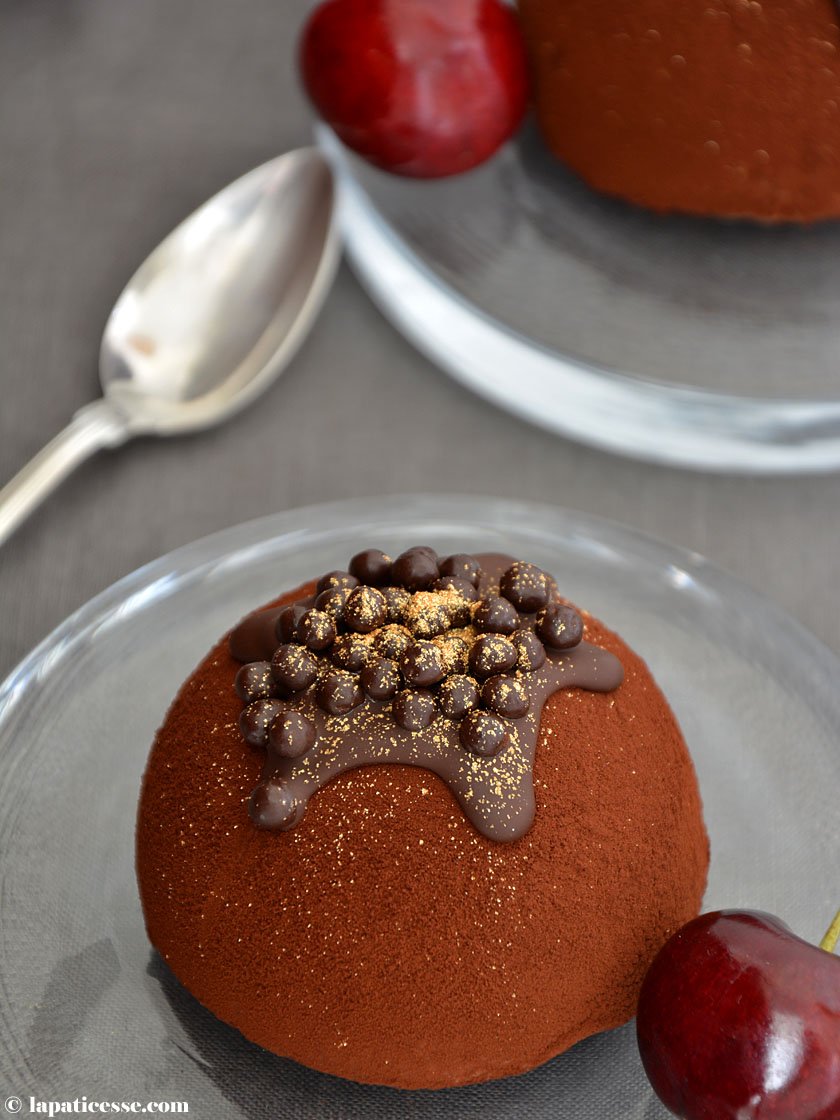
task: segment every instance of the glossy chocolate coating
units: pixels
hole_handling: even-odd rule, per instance
[[[480,699],[480,692],[476,681],[471,677],[464,675],[452,675],[442,682],[438,694],[438,705],[444,714],[455,720],[461,720],[471,711],[478,706]]]
[[[471,582],[465,578],[453,575],[443,575],[431,585],[431,590],[457,590],[463,598],[469,602],[473,602],[478,600],[478,592],[476,586]]]
[[[316,729],[310,720],[293,710],[287,710],[275,718],[270,725],[268,735],[268,744],[271,751],[279,757],[288,758],[297,758],[301,756],[314,745],[316,737]]]
[[[247,705],[257,700],[270,698],[277,695],[276,683],[273,677],[271,663],[267,661],[256,661],[243,665],[237,674],[234,683],[237,694]]]
[[[538,667],[537,637],[522,617],[511,640],[499,634],[477,634],[472,625],[410,646],[431,647],[437,654],[409,659],[409,666],[430,659],[443,673],[427,686],[416,680],[396,692],[392,700],[366,698],[357,674],[346,670],[328,672],[315,684],[289,701],[316,729],[316,743],[298,759],[279,758],[269,750],[260,787],[267,792],[252,798],[250,812],[258,827],[291,829],[300,819],[311,795],[336,775],[354,767],[380,763],[400,763],[424,767],[439,775],[449,786],[469,820],[482,834],[497,840],[514,840],[529,830],[535,810],[532,771],[543,702],[556,689],[577,687],[606,692],[618,687],[624,675],[620,662],[610,653],[583,641],[571,650],[550,649]],[[503,673],[514,678],[529,702],[524,716],[504,718],[475,706],[466,674],[444,654],[448,645],[473,659],[477,646],[483,681]],[[231,636],[230,647],[246,660],[263,649],[266,640],[257,617],[265,615],[264,626],[273,629],[278,612],[270,609],[244,620]],[[498,595],[500,576],[512,566],[511,558],[488,555],[473,558],[481,571],[480,598]],[[380,657],[377,644],[386,626],[368,635],[345,634],[317,656],[328,668],[337,646],[350,639],[366,650],[366,660]],[[524,649],[530,650],[528,669],[520,663]],[[275,791],[279,783],[290,795],[284,799]],[[498,690],[496,684],[488,690],[488,699]],[[266,699],[258,704],[280,703]]]
[[[584,628],[581,616],[575,609],[568,605],[560,603],[551,603],[537,615],[535,623],[535,632],[546,645],[556,649],[566,649],[573,648],[582,640]]]
[[[359,584],[359,579],[347,571],[335,570],[327,573],[318,580],[316,589],[319,594],[328,589],[339,588],[350,590]]]
[[[370,647],[361,636],[354,634],[346,634],[337,638],[329,652],[332,663],[338,667],[352,673],[357,673],[361,671],[367,662],[370,655]]]
[[[367,696],[373,701],[384,701],[392,698],[400,687],[400,676],[398,668],[394,661],[383,657],[373,656],[360,674],[360,683]]]
[[[239,717],[238,724],[240,731],[247,743],[255,747],[266,747],[269,729],[274,720],[286,709],[286,705],[280,699],[268,699],[253,702],[243,709]]]
[[[380,629],[373,639],[372,644],[375,651],[382,656],[391,660],[398,661],[412,641],[410,633],[404,628],[396,624],[387,624]]]
[[[303,614],[297,627],[297,638],[312,651],[319,651],[328,647],[336,639],[336,628],[332,617],[327,613],[313,608]]]
[[[513,605],[506,599],[500,596],[488,596],[479,603],[473,612],[472,617],[473,625],[478,632],[485,633],[498,633],[508,636],[518,629],[520,622],[519,614]]]
[[[442,577],[455,577],[464,579],[476,589],[479,585],[481,574],[481,566],[478,558],[468,554],[454,554],[441,561],[438,568]]]
[[[452,624],[455,612],[449,600],[457,598],[448,591],[443,594],[431,591],[419,591],[413,595],[410,603],[404,613],[405,624],[416,638],[423,639],[434,637],[445,632]],[[459,602],[459,606],[466,611],[465,619],[469,619],[469,604]]]
[[[298,635],[300,624],[307,611],[306,607],[302,604],[294,604],[281,611],[276,621],[275,632],[279,644],[290,643],[298,641]]]
[[[507,638],[497,634],[485,634],[477,638],[471,648],[469,662],[473,675],[482,679],[513,669],[518,659],[518,652],[516,648]]]
[[[506,675],[498,675],[488,679],[484,684],[481,691],[481,699],[486,708],[499,716],[511,719],[519,719],[527,713],[530,705],[526,688],[517,678]]]
[[[435,552],[422,546],[410,549],[398,556],[392,567],[392,578],[396,584],[405,588],[409,591],[424,590],[439,577],[439,570]]]
[[[314,606],[318,609],[327,613],[332,619],[337,628],[344,622],[344,607],[350,592],[347,587],[333,586],[326,589],[319,593],[314,601]]]
[[[500,593],[508,599],[517,610],[527,614],[536,612],[545,606],[549,599],[551,587],[549,579],[543,571],[534,565],[516,561],[502,574],[500,581]]]
[[[399,623],[403,622],[406,610],[411,600],[411,593],[404,588],[391,586],[382,588],[382,592],[386,600],[388,616],[388,621],[392,623]]]
[[[349,628],[360,633],[369,633],[384,624],[387,618],[387,602],[383,594],[374,587],[361,585],[350,591],[344,606],[344,621]]]
[[[293,827],[299,820],[305,808],[296,797],[294,791],[281,781],[266,781],[259,784],[252,793],[249,802],[249,813],[255,824],[259,827],[279,831]]]
[[[357,678],[353,675],[345,671],[339,671],[328,675],[319,682],[316,691],[317,704],[329,715],[345,715],[361,704],[364,700],[364,694]]]
[[[459,736],[462,744],[470,753],[483,757],[493,757],[499,754],[510,742],[510,732],[507,725],[496,716],[484,711],[474,710],[465,717],[460,726]]]
[[[401,728],[411,732],[421,731],[430,726],[435,718],[436,710],[434,696],[430,691],[420,688],[415,689],[405,689],[397,694],[393,702],[392,711],[395,720]]]
[[[407,648],[400,661],[400,668],[408,684],[423,687],[438,683],[445,676],[446,672],[442,656],[438,648],[432,642],[426,641],[412,642]]]
[[[283,688],[291,692],[301,692],[314,683],[318,675],[318,663],[312,653],[301,646],[290,644],[278,646],[271,664],[272,673],[277,683]]]
[[[532,631],[519,629],[511,637],[511,641],[518,653],[516,668],[523,672],[531,672],[541,667],[546,661],[546,649],[539,637]]]
[[[353,556],[348,567],[351,574],[358,579],[361,584],[376,587],[386,584],[390,580],[392,564],[391,558],[381,551],[376,549],[367,549]]]
[[[448,674],[459,674],[468,672],[469,656],[469,644],[463,637],[453,633],[447,633],[433,640],[433,644],[439,649],[447,675]]]

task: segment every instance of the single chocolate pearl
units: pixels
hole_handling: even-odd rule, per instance
[[[344,606],[344,621],[350,629],[363,633],[369,633],[386,622],[387,616],[387,604],[384,596],[380,591],[372,587],[362,585],[351,590]]]
[[[504,675],[498,675],[488,679],[482,687],[481,698],[484,706],[498,715],[512,719],[522,718],[529,710],[530,702],[524,687],[516,678]]]
[[[501,635],[495,634],[485,634],[476,639],[470,651],[469,663],[472,674],[481,679],[511,670],[518,659],[518,652],[509,639]]]
[[[274,720],[285,711],[285,704],[278,699],[264,699],[253,702],[242,710],[239,716],[238,723],[240,732],[247,743],[255,747],[263,747],[267,746],[269,728]]]
[[[295,710],[287,710],[276,718],[270,726],[268,737],[269,745],[274,754],[284,758],[298,758],[307,752],[315,743],[316,733],[315,724]]]
[[[355,634],[345,634],[336,639],[330,652],[330,658],[334,665],[351,673],[359,673],[364,666],[370,655],[370,647],[364,639]]]
[[[409,632],[402,626],[392,624],[381,627],[373,636],[372,643],[373,647],[378,654],[391,660],[398,661],[412,640]]]
[[[471,614],[472,604],[478,601],[478,591],[468,582],[458,577],[450,576],[436,580],[431,589],[447,593],[445,601],[451,626],[460,628],[469,625],[472,620]]]
[[[440,570],[441,576],[452,576],[464,579],[477,589],[480,580],[481,568],[475,557],[467,554],[454,554],[444,559],[440,564]]]
[[[466,579],[455,575],[445,575],[434,582],[431,586],[431,590],[435,591],[456,590],[462,598],[470,602],[477,601],[479,597],[476,587]]]
[[[337,629],[344,620],[344,608],[351,589],[340,587],[331,587],[318,594],[315,600],[315,608],[325,612],[330,615]]]
[[[289,644],[279,646],[271,663],[272,674],[279,685],[293,692],[299,692],[309,687],[316,680],[318,673],[318,662],[312,654],[303,647]]]
[[[484,757],[495,756],[508,745],[510,737],[508,729],[500,719],[487,712],[477,710],[469,713],[460,724],[459,735],[462,744],[471,753]]]
[[[550,593],[550,583],[545,573],[534,565],[516,561],[503,574],[500,581],[500,593],[510,601],[517,610],[527,614],[536,612],[547,605]]]
[[[460,720],[479,705],[479,690],[476,682],[472,677],[456,674],[448,677],[441,682],[437,697],[438,706],[445,715],[454,720]]]
[[[234,685],[237,694],[244,702],[249,704],[256,700],[269,698],[277,695],[276,686],[271,670],[271,664],[267,661],[255,661],[242,666],[236,674]]]
[[[535,626],[536,632],[545,644],[557,649],[568,649],[577,646],[582,639],[584,628],[582,617],[573,607],[559,603],[551,603],[537,615]]]
[[[440,652],[431,641],[417,641],[408,646],[400,661],[400,667],[408,684],[424,687],[434,684],[441,680],[445,674],[445,670]]]
[[[254,790],[249,801],[248,812],[256,827],[278,831],[282,831],[292,828],[302,816],[303,810],[295,796],[285,785],[271,779],[260,782]]]
[[[412,632],[416,638],[423,639],[433,637],[446,631],[451,626],[450,613],[447,605],[439,595],[433,592],[420,591],[412,595],[411,601],[405,613],[405,624]]]
[[[468,667],[469,655],[469,645],[464,639],[457,635],[451,634],[434,639],[434,643],[440,652],[446,674],[457,673],[465,673]]]
[[[319,580],[316,587],[318,593],[334,588],[343,588],[349,590],[353,588],[359,584],[359,579],[347,571],[335,570],[325,574]]]
[[[519,653],[516,667],[523,672],[532,672],[541,667],[546,661],[546,651],[542,641],[532,632],[528,630],[518,630],[511,637],[511,641]]]
[[[383,657],[373,657],[361,672],[360,681],[362,687],[369,698],[375,701],[384,701],[392,698],[399,687],[400,683],[399,671],[394,661]]]
[[[399,623],[403,621],[411,599],[411,594],[403,588],[389,586],[381,589],[386,601],[388,622]]]
[[[316,651],[322,650],[329,646],[336,638],[336,628],[333,619],[327,612],[316,609],[310,609],[303,614],[298,625],[297,632],[298,639],[311,650]]]
[[[439,571],[436,555],[432,550],[425,547],[417,547],[408,550],[397,557],[392,566],[392,578],[394,582],[410,591],[417,591],[425,589],[439,577]]]
[[[392,705],[392,711],[394,718],[399,725],[409,731],[421,731],[430,725],[435,717],[435,702],[432,693],[424,689],[408,689],[397,693]]]
[[[515,608],[507,599],[496,596],[489,596],[480,602],[473,612],[472,618],[475,629],[480,633],[500,633],[506,635],[512,634],[519,626],[521,621]]]
[[[388,582],[390,578],[392,562],[390,557],[380,550],[374,549],[367,549],[355,555],[351,560],[349,566],[349,572],[362,583],[370,586],[379,587]]]
[[[356,677],[345,671],[340,671],[328,675],[320,682],[316,690],[316,699],[320,707],[331,715],[343,715],[353,710],[364,701],[364,694]]]
[[[298,628],[300,621],[309,608],[301,604],[295,604],[286,608],[278,617],[275,627],[275,632],[279,644],[285,644],[297,641]]]
[[[472,622],[471,613],[472,602],[459,597],[451,599],[447,606],[449,616],[450,626],[454,628],[462,628],[468,626]]]

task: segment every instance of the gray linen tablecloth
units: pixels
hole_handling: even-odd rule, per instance
[[[703,554],[760,588],[840,653],[840,488],[836,477],[763,480],[704,476],[622,461],[535,430],[469,394],[421,358],[378,313],[344,267],[314,333],[280,383],[254,408],[219,430],[174,441],[141,440],[87,463],[0,551],[0,677],[70,612],[110,583],[160,554],[215,530],[268,513],[323,500],[380,493],[447,490],[541,500],[613,518]],[[114,297],[145,254],[191,209],[246,169],[308,140],[312,120],[298,91],[292,60],[294,32],[306,3],[298,0],[0,0],[0,481],[17,471],[98,389],[96,366],[100,333]],[[551,1100],[536,1094],[533,1113],[551,1115]],[[341,1104],[325,1102],[329,1115],[341,1115]]]

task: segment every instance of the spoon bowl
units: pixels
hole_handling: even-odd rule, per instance
[[[104,397],[79,410],[66,429],[51,441],[0,493],[0,544],[72,469],[100,447],[119,445],[135,434],[175,435],[216,425],[254,401],[285,368],[313,324],[334,277],[340,255],[333,182],[329,166],[315,147],[291,151],[254,169],[212,197],[168,235],[131,277],[107,320],[100,350],[100,379]]]
[[[168,435],[213,425],[254,400],[280,372],[306,334],[334,273],[339,244],[333,226],[333,183],[329,168],[316,149],[303,149],[280,156],[236,180],[191,215],[160,244],[133,275],[117,301],[106,324],[100,354],[100,374],[104,395],[126,414],[134,429]]]

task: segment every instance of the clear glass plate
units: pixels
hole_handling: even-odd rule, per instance
[[[549,155],[532,124],[488,164],[467,175],[439,181],[411,181],[382,173],[349,154],[326,127],[317,135],[340,180],[344,238],[353,266],[377,303],[404,333],[437,364],[477,392],[534,423],[598,447],[647,460],[702,469],[757,473],[822,471],[840,468],[840,223],[776,227],[751,223],[656,215],[593,192]]]
[[[526,1076],[469,1088],[407,1094],[340,1081],[269,1055],[211,1016],[176,983],[146,940],[134,879],[133,826],[140,780],[151,739],[178,687],[213,642],[244,612],[317,572],[340,566],[367,543],[395,552],[416,543],[430,543],[440,550],[499,550],[526,557],[555,573],[563,592],[600,615],[646,657],[681,721],[697,766],[713,848],[706,907],[747,906],[775,911],[803,935],[818,940],[838,906],[836,796],[840,786],[838,661],[793,619],[698,556],[650,540],[626,528],[556,508],[480,498],[422,496],[352,501],[288,512],[226,531],[164,557],[125,579],[84,607],[35,650],[0,688],[0,1089],[23,1098],[188,1101],[191,1115],[213,1117],[470,1118],[549,1117],[553,1120],[661,1120],[666,1116],[645,1083],[631,1026],[591,1038]]]

